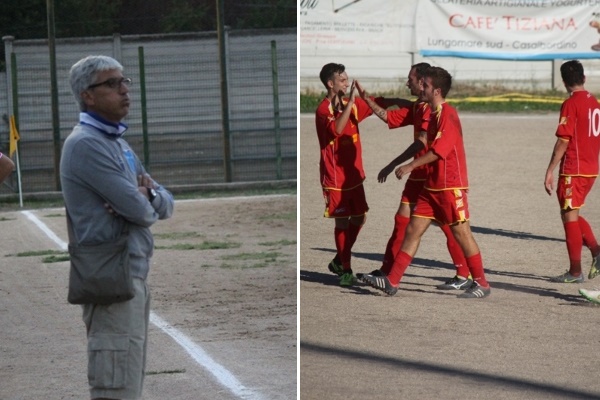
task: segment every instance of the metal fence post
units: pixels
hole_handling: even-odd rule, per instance
[[[223,132],[223,153],[224,159],[225,181],[232,182],[230,143],[229,110],[228,88],[227,77],[226,44],[226,30],[224,22],[224,0],[216,0],[217,4],[217,17],[220,70],[221,98],[221,108]]]
[[[51,100],[54,156],[54,173],[56,188],[59,192],[61,189],[60,174],[59,174],[61,151],[60,123],[59,104],[58,94],[57,75],[55,33],[54,10],[54,4],[53,0],[47,0],[47,7],[48,37],[48,41],[50,65]]]
[[[282,179],[282,167],[281,144],[280,119],[279,101],[278,82],[278,67],[277,58],[276,41],[272,39],[271,44],[272,73],[273,87],[273,94],[274,116],[274,122],[276,157],[277,169],[276,167],[277,179]]]
[[[142,129],[143,143],[144,165],[145,169],[149,172],[150,158],[149,148],[148,131],[147,106],[146,92],[145,73],[145,65],[144,50],[143,46],[138,46],[138,58],[139,64],[140,84],[141,102],[142,120]]]
[[[122,56],[121,35],[118,33],[114,33],[113,36],[113,54],[114,58],[120,62],[121,62],[122,58]]]
[[[7,99],[11,98],[12,94],[12,84],[13,86],[12,77],[12,66],[10,62],[7,61],[11,59],[13,51],[13,46],[14,36],[3,36],[2,39],[4,43],[5,50],[6,70],[7,92]],[[8,116],[13,115],[13,103],[10,101],[7,102],[8,108]]]

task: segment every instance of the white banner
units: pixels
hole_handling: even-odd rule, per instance
[[[417,5],[416,20],[416,44],[422,56],[446,56],[485,59],[524,60],[581,59],[600,58],[600,0],[420,0]]]
[[[300,43],[302,55],[331,52],[352,54],[357,52],[385,52],[396,53],[411,51],[412,45],[412,33],[414,29],[414,3],[409,1],[371,0],[299,0],[299,13]]]

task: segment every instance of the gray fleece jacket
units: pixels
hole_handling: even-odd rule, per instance
[[[129,245],[131,272],[133,276],[146,279],[149,271],[150,259],[153,253],[154,242],[149,227],[159,219],[169,218],[173,214],[174,202],[172,194],[160,185],[156,190],[158,196],[150,203],[146,197],[138,191],[137,176],[146,173],[140,161],[126,141],[119,136],[123,133],[108,132],[102,129],[104,123],[100,122],[95,126],[84,123],[77,124],[64,143],[60,164],[60,174],[63,196],[66,208],[71,218],[74,237],[70,239],[71,244],[96,244],[118,237],[126,222],[129,230]],[[103,204],[108,203],[119,217],[108,212]]]

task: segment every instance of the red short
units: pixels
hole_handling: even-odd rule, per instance
[[[469,221],[469,216],[467,196],[467,190],[457,189],[452,190],[432,191],[425,189],[421,193],[411,215],[424,218],[433,219],[441,225],[453,224],[459,222]]]
[[[564,210],[578,209],[584,206],[586,197],[592,188],[596,178],[594,177],[570,176],[560,176],[558,180],[557,190],[557,194],[560,207]]]
[[[325,202],[325,208],[324,217],[329,218],[337,218],[359,216],[366,214],[369,208],[367,203],[363,185],[362,184],[352,189],[346,190],[330,190],[324,189],[323,194]]]
[[[419,195],[423,189],[426,180],[410,180],[410,179],[406,181],[404,189],[402,193],[401,202],[402,203],[413,205],[417,202]]]

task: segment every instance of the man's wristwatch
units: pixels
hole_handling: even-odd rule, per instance
[[[157,197],[157,193],[154,188],[147,187],[147,191],[150,203],[151,202]]]

